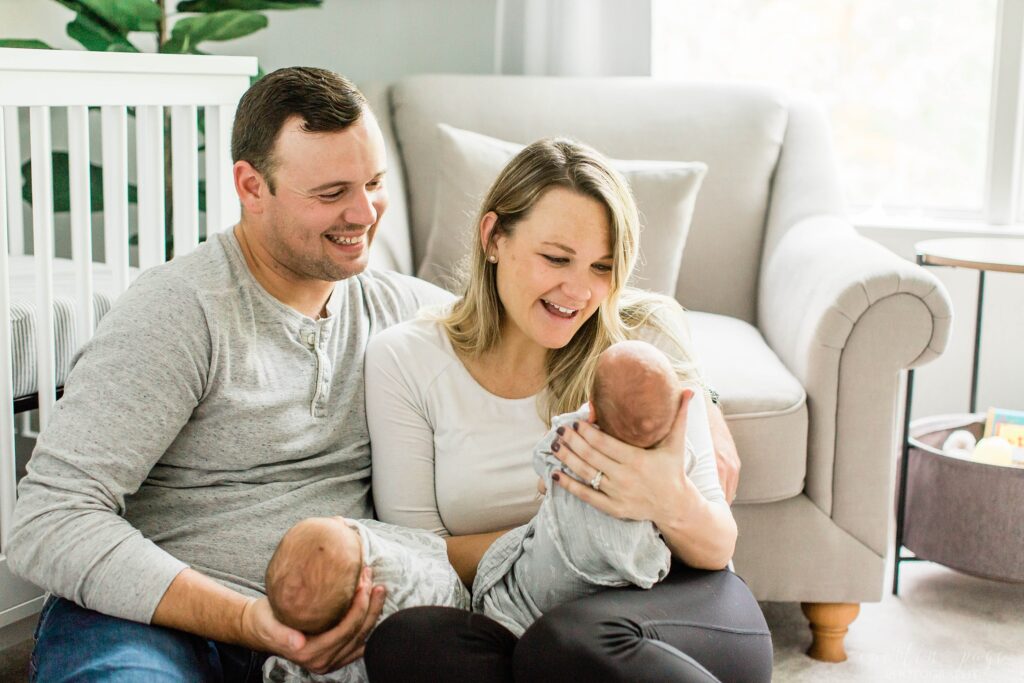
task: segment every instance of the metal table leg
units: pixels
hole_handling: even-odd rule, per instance
[[[970,413],[976,413],[976,408],[979,367],[980,343],[983,308],[983,302],[986,270],[979,270],[979,280],[977,304],[973,362],[970,401]]]
[[[905,410],[903,424],[900,477],[897,505],[896,532],[892,594],[898,596],[898,590],[900,563],[905,559],[902,554],[903,546],[903,527],[905,515],[906,496],[908,477],[908,470],[910,443],[909,438],[909,428],[913,393],[914,369],[909,369],[907,373],[906,387]]]

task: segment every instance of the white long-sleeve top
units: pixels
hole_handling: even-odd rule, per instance
[[[368,346],[365,366],[367,414],[372,450],[372,493],[378,519],[403,526],[428,529],[445,536],[488,532],[520,526],[532,518],[540,504],[532,461],[534,446],[550,427],[539,416],[535,397],[507,399],[494,395],[477,383],[456,355],[448,337],[439,322],[420,318],[393,326],[372,338]],[[687,436],[694,447],[696,463],[688,475],[709,500],[721,496],[706,413],[702,411],[699,419],[688,420]],[[654,333],[646,339],[668,353],[664,340]]]

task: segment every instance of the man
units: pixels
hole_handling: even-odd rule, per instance
[[[50,424],[42,433],[19,492],[8,559],[14,572],[52,592],[41,614],[32,666],[37,680],[258,680],[265,653],[279,654],[315,672],[331,671],[361,656],[366,637],[380,614],[384,591],[364,575],[350,611],[334,629],[310,638],[275,621],[262,591],[265,566],[282,534],[299,519],[315,516],[371,517],[369,444],[363,402],[363,352],[369,336],[451,295],[411,277],[365,270],[369,248],[388,200],[383,185],[386,163],[382,133],[363,96],[341,76],[316,68],[279,69],[255,84],[240,100],[232,138],[235,186],[242,205],[242,221],[230,231],[214,235],[191,254],[144,272],[112,309],[77,358]]]
[[[232,141],[235,185],[242,205],[242,220],[233,230],[213,236],[193,253],[143,273],[99,326],[77,360],[50,425],[40,437],[20,492],[8,562],[16,573],[54,593],[44,608],[34,660],[39,681],[84,680],[114,670],[158,669],[181,681],[258,675],[263,651],[280,654],[314,670],[327,670],[355,658],[380,611],[384,593],[364,576],[352,610],[335,629],[311,639],[276,622],[262,594],[265,565],[285,530],[304,517],[323,515],[371,518],[369,443],[363,405],[362,356],[368,336],[449,295],[423,282],[393,273],[365,273],[369,247],[388,200],[383,185],[386,162],[382,134],[361,93],[332,72],[301,68],[276,71],[253,86],[240,101]]]

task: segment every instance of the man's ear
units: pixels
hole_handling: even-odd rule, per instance
[[[498,220],[498,215],[493,211],[489,211],[483,217],[480,222],[479,229],[479,234],[482,246],[485,256],[491,256],[489,249],[495,248],[497,237],[495,230]]]
[[[261,173],[254,168],[248,161],[240,160],[233,165],[233,178],[236,191],[244,211],[250,214],[258,214],[263,212],[262,200],[269,193],[269,189]]]

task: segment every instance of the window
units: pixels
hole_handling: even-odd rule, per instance
[[[990,142],[994,82],[997,68],[996,49],[1000,0],[715,0],[653,0],[652,75],[667,78],[755,81],[811,91],[823,102],[828,112],[850,207],[898,212],[912,210],[936,216],[989,219],[991,149],[1013,144],[1008,140]],[[1021,4],[1020,0],[1002,0],[1003,4]]]

